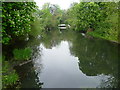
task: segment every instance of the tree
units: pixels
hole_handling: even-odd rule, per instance
[[[46,3],[45,3],[42,8],[42,10],[40,10],[40,16],[42,20],[44,26],[46,30],[51,30],[53,28],[57,27],[60,22],[60,19],[62,14],[60,13],[63,11],[61,11],[59,6],[54,4]]]
[[[108,40],[112,40],[113,41],[118,42],[118,23],[119,25],[118,18],[118,2],[81,2],[78,4],[72,4],[70,9],[66,12],[68,12],[68,17],[67,21],[73,28],[74,29],[78,31],[87,32],[88,32],[88,34],[93,36],[103,38]],[[91,32],[92,31],[94,32]]]
[[[18,38],[20,36],[27,34],[29,31],[30,33],[31,28],[30,23],[31,25],[31,21],[35,20],[34,19],[32,15],[35,11],[36,6],[35,2],[3,2],[2,5],[2,43],[5,44],[9,44],[11,40]]]
[[[106,17],[106,13],[102,12],[104,11],[100,9],[102,8],[99,6],[99,4],[92,2],[82,2],[75,7],[76,12],[76,16],[78,20],[77,21],[77,26],[76,30],[81,30],[79,29],[84,30],[82,29],[86,30],[90,28],[97,28],[95,27],[99,24],[98,23],[103,21]]]
[[[94,36],[95,36],[109,40],[113,41],[118,42],[118,23],[119,25],[118,19],[119,15],[118,17],[118,3],[116,2],[103,2],[105,3],[101,2],[103,3],[98,3],[102,10],[102,12],[106,14],[107,16],[104,21],[99,22],[95,30],[96,31],[89,33]],[[100,4],[104,4],[104,8],[103,5]]]

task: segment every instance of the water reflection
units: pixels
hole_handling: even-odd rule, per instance
[[[80,39],[80,42],[78,42],[78,39],[82,37],[78,36],[77,39],[75,39],[73,43],[74,43],[72,47],[70,47],[71,52],[74,56],[78,57],[80,62],[79,65],[80,70],[88,76],[96,76],[102,74],[111,76],[110,77],[106,82],[106,80],[102,80],[100,87],[117,87],[118,73],[118,45],[115,45],[109,42],[102,40],[92,40],[84,38]]]
[[[43,88],[100,88],[109,87],[107,88],[113,87],[117,87],[118,79],[118,74],[117,76],[118,70],[118,45],[105,41],[106,40],[92,39],[86,38],[82,36],[78,33],[71,31],[62,31],[62,33],[59,32],[59,30],[54,30],[50,32],[49,32],[43,36],[45,37],[40,40],[36,39],[30,42],[29,41],[28,47],[29,45],[33,47],[35,51],[34,52],[32,66],[29,66],[29,69],[27,65],[23,68],[22,66],[23,71],[21,72],[27,72],[25,73],[30,74],[32,76],[27,76],[27,78],[25,79],[22,79],[24,83],[23,87],[26,87],[27,85],[32,86],[35,88],[37,84],[39,88],[42,85]],[[29,82],[27,79],[28,78],[29,78],[31,83],[26,83]],[[24,71],[24,68],[28,69],[28,71]],[[30,73],[28,72],[31,68],[32,69]],[[32,70],[35,74],[32,74]],[[36,79],[36,82],[32,81]]]
[[[33,68],[33,64],[31,63],[27,63],[29,64],[23,65],[20,67],[19,66],[15,67],[20,77],[20,79],[21,85],[20,83],[21,88],[41,88],[42,83],[40,82],[38,78],[36,72],[35,74],[35,69]]]
[[[45,48],[41,43],[40,47],[44,49],[42,50],[43,56],[42,54],[41,59],[37,59],[36,62],[39,63],[39,62],[42,63],[43,67],[42,72],[38,74],[39,80],[41,80],[43,83],[44,81],[43,88],[86,88],[84,87],[88,88],[91,88],[99,86],[99,85],[101,81],[101,80],[105,80],[111,76],[102,75],[96,76],[91,76],[93,77],[85,75],[81,70],[79,70],[78,62],[79,62],[77,57],[75,57],[70,54],[69,45],[67,41],[62,41],[58,46],[51,48],[53,49],[49,49]],[[39,61],[43,60],[42,61],[42,62]]]

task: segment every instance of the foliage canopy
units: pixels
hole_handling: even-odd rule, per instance
[[[32,23],[30,22],[34,20],[32,13],[33,14],[34,11],[35,13],[36,4],[33,2],[23,2],[25,3],[21,2],[3,2],[2,5],[2,19],[3,17],[2,22],[2,43],[4,44],[8,44],[10,41],[11,40],[15,38],[17,38],[22,35],[24,35],[29,32],[30,32],[31,28],[30,24]]]

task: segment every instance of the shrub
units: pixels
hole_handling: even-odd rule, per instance
[[[13,70],[9,63],[7,62],[9,61],[5,61],[3,62],[2,73],[2,78],[3,88],[6,88],[7,86],[11,86],[15,84],[16,84],[16,83],[19,78],[18,74],[14,71],[16,70]]]
[[[15,60],[26,60],[30,59],[32,51],[31,48],[27,48],[23,49],[15,49],[13,52]]]

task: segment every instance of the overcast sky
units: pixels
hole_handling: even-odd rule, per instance
[[[79,2],[81,0],[33,0],[36,2],[37,6],[39,6],[40,9],[44,3],[50,2],[51,4],[55,4],[59,5],[61,9],[68,9],[71,3],[74,2]]]

